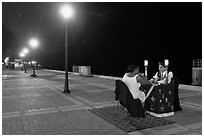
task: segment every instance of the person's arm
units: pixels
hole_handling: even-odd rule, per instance
[[[153,77],[153,79],[158,79],[158,72],[156,72],[156,73]]]
[[[156,73],[153,77],[153,78],[149,80],[150,83],[155,82],[157,82],[158,78],[158,72],[156,72]]]
[[[172,78],[173,78],[173,73],[170,71],[168,74],[168,83],[170,83]]]

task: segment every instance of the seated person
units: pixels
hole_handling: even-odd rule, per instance
[[[159,62],[159,72],[156,73],[154,77],[153,75],[153,78],[148,82],[153,83],[159,83],[163,84],[170,83],[172,78],[173,78],[173,73],[170,71],[168,74],[167,69],[164,65],[164,62]]]
[[[134,99],[138,99],[138,98],[140,99],[143,106],[144,108],[145,97],[145,93],[143,92],[139,89],[141,85],[147,84],[147,79],[140,73],[139,72],[139,66],[131,65],[127,67],[127,72],[123,77],[122,81],[126,84]]]

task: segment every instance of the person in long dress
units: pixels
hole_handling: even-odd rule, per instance
[[[159,71],[157,72],[156,73],[150,81],[152,83],[153,82],[162,83],[163,84],[170,83],[172,78],[173,78],[173,74],[170,70],[170,72],[168,72],[167,67],[164,66],[164,62],[160,61],[162,62],[159,62]]]
[[[139,71],[139,66],[133,65],[131,65],[127,67],[127,73],[125,73],[122,79],[122,81],[126,84],[130,91],[134,99],[140,99],[143,106],[144,107],[145,98],[145,94],[144,92],[140,90],[140,86],[143,85],[147,84],[147,80]]]

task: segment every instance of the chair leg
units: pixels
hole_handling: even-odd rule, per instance
[[[117,114],[118,104],[119,106],[119,101],[118,99],[115,110],[115,114]]]
[[[125,108],[125,116],[127,116],[127,108]]]

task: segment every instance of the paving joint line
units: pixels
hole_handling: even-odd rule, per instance
[[[43,88],[47,86],[38,86],[36,87],[26,87],[12,88],[2,88],[2,90],[18,90],[23,89],[21,90],[28,89],[34,89]]]
[[[85,105],[83,103],[77,100],[66,95],[61,92],[61,89],[60,89],[56,86],[42,79],[34,79],[37,81],[42,84],[46,86],[56,93],[63,97],[76,104],[81,105]]]

